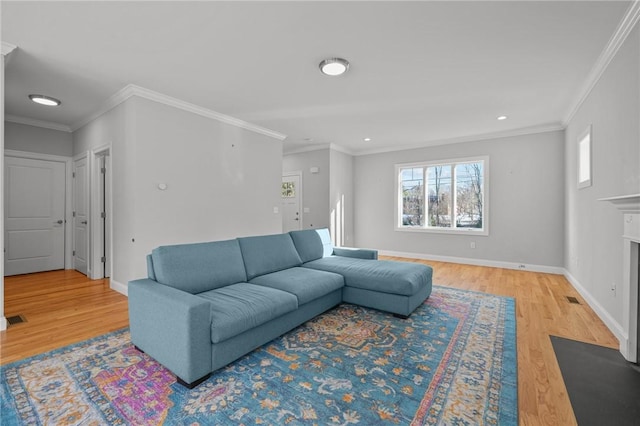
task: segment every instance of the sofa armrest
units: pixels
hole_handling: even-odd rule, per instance
[[[333,254],[337,256],[357,258],[365,259],[378,260],[378,250],[368,249],[346,248],[334,248]]]
[[[165,366],[186,383],[192,383],[211,372],[212,359],[211,338],[211,311],[210,302],[194,295],[156,282],[150,279],[141,279],[128,282],[129,317],[131,337],[133,344]]]

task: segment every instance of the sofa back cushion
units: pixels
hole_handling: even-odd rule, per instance
[[[247,281],[242,254],[237,240],[164,246],[153,249],[150,262],[157,282],[194,294],[241,282]]]
[[[300,266],[302,262],[299,255],[289,234],[277,234],[275,235],[270,235],[238,238],[247,275],[247,279],[250,280],[257,276],[263,275],[294,267]]]
[[[290,234],[296,249],[303,263],[308,262],[332,255],[333,253],[333,247],[328,228],[323,228],[321,229],[315,229],[295,231],[291,231]]]

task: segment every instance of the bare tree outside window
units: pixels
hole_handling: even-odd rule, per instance
[[[476,230],[487,232],[485,225],[485,166],[488,158],[480,160],[456,162],[454,159],[441,164],[428,163],[421,165],[413,165],[405,167],[398,167],[401,193],[401,199],[399,227],[407,228],[453,230]]]
[[[482,192],[483,184],[482,180],[483,172],[481,163],[470,163],[456,165],[456,186],[457,190],[456,197],[456,227],[461,228],[483,228],[483,194]]]
[[[429,204],[429,226],[436,227],[451,227],[451,165],[439,165],[427,168],[428,180]]]
[[[424,222],[424,191],[423,168],[411,168],[402,170],[402,222],[403,226],[423,226]]]

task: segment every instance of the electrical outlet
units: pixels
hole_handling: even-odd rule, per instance
[[[517,268],[522,269],[526,269],[526,265],[522,264],[521,264],[517,266],[519,267]]]
[[[476,247],[476,243],[477,242],[474,241],[470,242],[470,247],[471,249],[475,249]]]

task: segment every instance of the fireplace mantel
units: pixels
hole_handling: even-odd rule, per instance
[[[639,278],[638,280],[640,258],[639,254],[640,246],[640,194],[629,195],[598,199],[601,201],[612,202],[623,214],[623,257],[622,262],[623,266],[622,297],[622,317],[623,335],[620,341],[620,352],[628,361],[640,364],[640,339],[638,315],[639,311]]]
[[[616,206],[620,210],[624,213],[640,213],[640,194],[631,194],[633,195],[618,196],[614,197],[604,198],[598,199],[598,201],[606,201],[610,202]]]

